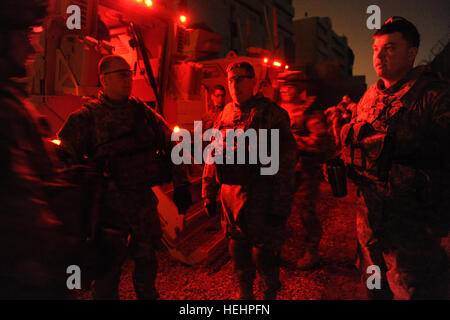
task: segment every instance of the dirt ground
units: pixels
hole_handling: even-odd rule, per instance
[[[318,268],[308,271],[301,271],[296,268],[295,262],[301,255],[303,251],[303,243],[299,240],[303,231],[297,214],[292,214],[289,219],[287,228],[288,238],[282,250],[281,279],[283,287],[277,298],[281,300],[355,300],[366,299],[365,289],[360,279],[360,274],[354,265],[356,254],[355,210],[361,205],[361,198],[356,197],[356,188],[353,184],[349,185],[348,195],[342,199],[333,197],[329,184],[323,182],[320,187],[321,194],[317,209],[323,227],[324,233],[320,247],[321,263]],[[210,266],[188,266],[172,259],[166,250],[158,251],[159,268],[156,286],[162,300],[219,300],[234,299],[236,287],[231,277],[231,263],[226,254]],[[133,262],[129,261],[124,265],[120,288],[120,299],[135,299],[131,273],[133,266]],[[86,291],[81,291],[78,299],[90,299],[90,293]],[[448,237],[442,242],[450,255],[450,241]],[[256,295],[259,300],[262,296],[256,280]]]

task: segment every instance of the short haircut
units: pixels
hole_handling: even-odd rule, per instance
[[[401,17],[395,16],[388,19],[382,27],[374,33],[373,37],[381,36],[382,35],[389,34],[397,32],[401,33],[403,38],[413,47],[419,48],[420,42],[420,35],[416,27],[409,21]]]
[[[238,62],[234,62],[227,66],[227,73],[235,69],[240,68],[245,69],[248,74],[251,78],[255,78],[255,72],[253,67],[249,62],[241,61],[236,61]]]
[[[211,93],[212,92],[213,94],[216,90],[220,90],[226,93],[226,91],[224,87],[225,86],[219,85],[215,85],[212,89]]]
[[[122,57],[118,55],[107,55],[102,58],[98,64],[98,71],[99,75],[103,74],[110,66],[113,60],[121,60],[127,63],[128,65],[128,62]]]

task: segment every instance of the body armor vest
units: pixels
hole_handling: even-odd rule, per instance
[[[221,131],[224,145],[221,149],[223,153],[223,164],[215,164],[217,171],[217,177],[220,184],[237,185],[244,185],[248,184],[252,176],[259,173],[260,166],[257,159],[256,164],[250,162],[250,152],[255,152],[258,156],[258,146],[259,140],[258,129],[270,129],[268,118],[269,100],[262,99],[254,100],[255,106],[248,109],[239,109],[232,103],[226,106],[217,119],[213,127]],[[247,137],[243,145],[238,144],[239,138],[234,140],[233,146],[226,144],[227,130],[241,130],[245,133],[250,128],[255,129],[257,133],[256,144],[249,144]],[[238,154],[238,148],[245,150],[245,164],[237,164]],[[227,163],[227,159],[231,153],[235,154],[233,163]],[[267,142],[268,146],[268,150],[270,150],[270,138]],[[268,133],[268,138],[271,136]]]
[[[109,106],[101,103],[97,100],[85,106],[90,112],[92,121],[93,133],[92,149],[95,162],[105,177],[111,177],[121,187],[141,186],[147,186],[156,184],[159,176],[158,155],[160,149],[159,144],[161,140],[160,135],[149,114],[145,111],[146,106],[137,101],[131,99],[128,103],[122,106]]]

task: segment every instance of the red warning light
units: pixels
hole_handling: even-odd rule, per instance
[[[275,61],[274,60],[273,65],[277,67],[281,67],[281,63],[279,61]]]
[[[185,23],[187,21],[187,17],[184,15],[180,15],[179,20],[180,18],[180,22]]]
[[[51,142],[59,146],[60,144],[61,146],[61,140],[57,139],[53,139],[55,140],[51,140]]]
[[[43,32],[44,28],[41,26],[36,26],[32,27],[33,34],[34,33],[39,33]]]
[[[289,65],[285,65],[285,69],[288,70],[289,69]]]
[[[150,0],[145,0],[145,3],[147,7],[149,7],[153,5],[153,2]]]
[[[144,1],[142,0],[136,0],[136,2],[141,3]]]
[[[268,58],[264,58],[263,62],[264,60],[264,63],[268,63]]]
[[[179,126],[175,126],[173,129],[173,132],[178,133],[180,131],[180,127]]]

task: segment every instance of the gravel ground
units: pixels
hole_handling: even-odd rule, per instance
[[[354,267],[356,250],[355,211],[361,204],[361,199],[356,197],[356,189],[354,185],[349,184],[349,194],[343,198],[333,198],[329,184],[322,183],[320,187],[321,192],[320,201],[318,205],[318,214],[323,226],[324,234],[320,247],[321,263],[318,268],[308,271],[299,271],[295,265],[296,261],[301,255],[303,251],[303,244],[299,239],[303,231],[297,214],[292,214],[288,221],[287,231],[288,237],[281,254],[282,259],[281,276],[283,287],[279,294],[278,298],[282,300],[333,300],[366,299],[365,289],[360,280],[360,272]],[[162,300],[220,300],[233,299],[236,292],[236,287],[231,277],[231,263],[226,254],[209,266],[188,266],[174,260],[165,249],[158,252],[159,268],[156,286]],[[136,299],[132,283],[131,272],[133,268],[133,262],[129,261],[124,265],[120,288],[120,299]],[[90,293],[86,291],[80,291],[78,299],[90,299]],[[447,237],[443,242],[450,255],[450,241]],[[259,300],[262,296],[256,280],[256,295]]]

